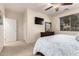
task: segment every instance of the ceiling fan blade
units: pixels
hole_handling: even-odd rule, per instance
[[[61,5],[72,5],[74,3],[61,3]]]
[[[52,8],[54,6],[51,6],[47,8],[44,10],[46,11]]]

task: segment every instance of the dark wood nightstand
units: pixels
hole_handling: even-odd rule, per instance
[[[56,34],[53,32],[41,32],[40,35],[41,33],[41,37],[50,36]]]

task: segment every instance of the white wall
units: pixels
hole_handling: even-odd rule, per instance
[[[35,10],[27,9],[25,13],[24,24],[24,40],[28,43],[32,43],[36,41],[40,36],[40,32],[44,32],[45,30],[45,24],[41,25],[37,25],[33,22],[35,21],[34,17],[39,17],[44,18],[44,22],[50,22],[50,20],[48,16],[39,12],[33,11]]]
[[[4,42],[4,25],[0,25],[0,53],[3,48]],[[2,15],[3,19],[4,22],[4,16],[5,18],[4,12],[5,14],[4,9],[4,7],[1,3],[0,6],[0,12],[1,10],[0,15]]]
[[[79,13],[79,8],[75,9],[73,9],[59,14],[55,15],[52,16],[52,22],[53,26],[52,24],[53,28],[52,26],[53,31],[57,32],[55,33],[60,33],[69,34],[73,34],[74,35],[78,33],[78,31],[60,31],[60,17],[69,15]]]
[[[12,19],[16,20],[17,26],[16,25],[17,32],[16,30],[17,33],[17,37],[16,35],[17,39],[18,40],[22,41],[23,39],[23,14],[22,13],[18,13],[10,10],[5,10],[5,19],[8,18],[8,19]]]

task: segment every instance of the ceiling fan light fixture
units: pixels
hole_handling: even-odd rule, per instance
[[[57,11],[59,11],[59,8],[54,9]]]
[[[61,7],[61,4],[57,3],[56,4],[52,4],[52,5],[54,8],[58,8]]]

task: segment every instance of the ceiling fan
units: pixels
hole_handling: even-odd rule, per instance
[[[52,8],[55,8],[55,11],[59,11],[60,6],[66,6],[74,4],[72,3],[49,3],[52,5],[50,6],[44,10],[47,11]]]

